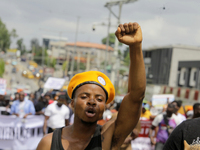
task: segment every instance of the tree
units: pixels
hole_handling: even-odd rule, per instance
[[[6,26],[1,20],[0,18],[0,51],[2,51],[6,52],[8,48],[9,49],[10,48],[11,40],[11,38],[16,38],[18,36],[15,29],[11,29],[13,30],[10,32],[9,31],[6,27]]]
[[[6,52],[8,48],[9,48],[11,43],[10,34],[6,27],[6,26],[1,20],[0,18],[0,51],[2,51]]]
[[[16,43],[17,45],[17,49],[21,51],[23,50],[23,39],[21,38],[19,39],[18,39]]]
[[[5,69],[5,63],[3,59],[0,59],[0,77],[4,77],[3,76]]]
[[[115,39],[115,34],[114,33],[110,33],[109,36],[109,46],[114,47],[115,41],[116,37]],[[102,39],[102,44],[103,44],[107,45],[106,44],[107,37],[106,37]],[[119,42],[120,47],[121,45],[123,44]]]

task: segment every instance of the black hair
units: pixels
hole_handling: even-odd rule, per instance
[[[195,103],[193,106],[193,110],[200,106],[200,103]]]
[[[45,93],[44,97],[46,96],[50,96],[48,97],[52,98],[52,94],[50,92],[46,92],[48,93]]]
[[[175,102],[173,100],[173,102],[168,104],[168,108],[173,108],[174,110],[175,106],[171,103]]]
[[[71,100],[67,93],[66,93],[59,95],[59,99],[64,99],[68,104],[71,103]]]
[[[171,103],[174,103],[175,102],[179,108],[182,106],[182,102],[183,101],[179,100],[180,101],[176,100]]]
[[[59,94],[58,99],[62,99],[66,100],[66,96],[64,95],[60,95]]]

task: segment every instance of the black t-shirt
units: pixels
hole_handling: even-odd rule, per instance
[[[196,118],[194,119],[190,119],[183,122],[178,126],[175,129],[169,137],[163,149],[164,150],[185,150],[196,149],[200,149],[200,118]]]

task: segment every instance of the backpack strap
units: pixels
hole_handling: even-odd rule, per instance
[[[165,114],[163,114],[164,121],[167,127],[167,128],[168,137],[170,133],[169,132],[170,127],[169,124],[169,120],[167,119],[167,115]]]

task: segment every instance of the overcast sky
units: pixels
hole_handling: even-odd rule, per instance
[[[9,30],[16,29],[19,36],[24,39],[25,45],[29,48],[31,38],[38,38],[40,41],[40,45],[42,42],[42,38],[44,35],[55,36],[59,37],[60,36],[67,38],[69,42],[75,42],[75,34],[77,23],[77,17],[80,16],[77,42],[78,41],[100,43],[102,39],[107,35],[107,26],[97,25],[95,31],[92,31],[92,26],[95,21],[98,25],[103,22],[108,23],[108,16],[109,12],[107,8],[103,6],[110,0],[0,0],[0,18],[6,25]],[[138,22],[141,26],[143,33],[143,48],[148,48],[154,46],[163,46],[177,44],[196,46],[200,46],[200,0],[139,0],[135,2],[123,5],[121,15],[121,23]],[[112,14],[111,21],[111,25],[117,25],[117,20]],[[118,6],[113,6],[112,9],[118,16]],[[110,32],[115,32],[116,27],[111,27]]]

